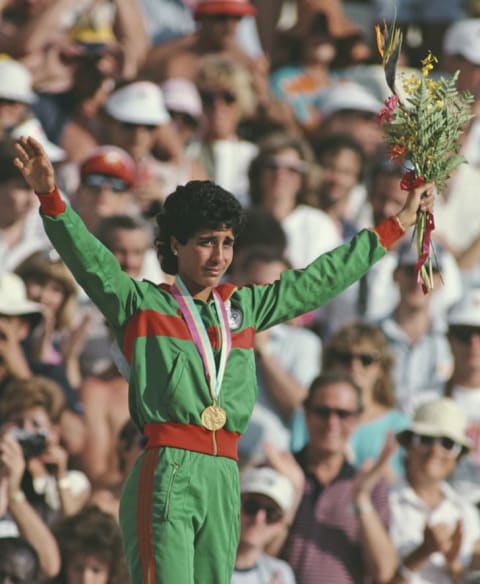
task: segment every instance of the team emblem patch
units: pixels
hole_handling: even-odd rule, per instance
[[[243,320],[243,316],[242,312],[239,308],[234,306],[233,307],[229,304],[227,307],[229,325],[231,330],[238,329],[241,325]]]

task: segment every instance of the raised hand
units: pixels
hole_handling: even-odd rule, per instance
[[[405,229],[415,224],[418,211],[425,212],[433,210],[434,188],[434,183],[427,183],[417,188],[414,189],[409,192],[405,203],[401,211],[397,214],[397,218]]]
[[[53,167],[45,151],[38,141],[31,137],[21,137],[15,145],[18,156],[14,159],[15,166],[19,169],[29,186],[38,194],[47,194],[53,191],[55,187],[55,175]]]

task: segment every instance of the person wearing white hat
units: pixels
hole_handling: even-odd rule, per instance
[[[32,76],[29,70],[22,64],[12,59],[6,58],[0,58],[0,137],[3,132],[11,129],[18,125],[26,115],[30,107],[34,102],[36,98],[35,94],[32,88]]]
[[[390,495],[392,518],[390,533],[399,554],[400,561],[396,576],[391,584],[454,584],[467,574],[472,562],[478,565],[480,545],[480,520],[477,509],[450,486],[446,481],[457,466],[462,457],[468,453],[472,444],[467,432],[467,419],[459,405],[450,398],[439,398],[425,402],[417,408],[410,426],[396,436],[405,450],[406,477],[393,485]]]
[[[255,584],[259,582],[275,582],[279,584],[295,584],[295,577],[291,568],[285,561],[271,556],[265,553],[265,548],[286,528],[285,521],[294,503],[295,495],[294,487],[290,479],[270,467],[255,467],[243,471],[240,476],[241,509],[240,520],[240,538],[232,580],[232,584]]]

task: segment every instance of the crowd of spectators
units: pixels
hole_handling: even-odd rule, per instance
[[[439,60],[434,74],[451,75],[459,70],[458,87],[474,94],[473,117],[460,139],[466,161],[435,199],[434,291],[424,295],[415,275],[416,251],[409,235],[366,275],[321,309],[259,334],[254,340],[259,394],[249,428],[239,443],[242,506],[240,543],[233,580],[234,584],[472,583],[480,581],[480,193],[480,2],[471,0],[0,0],[0,582],[128,584],[117,517],[122,484],[144,445],[141,429],[128,420],[128,367],[102,316],[73,278],[44,235],[37,200],[14,165],[14,141],[23,135],[33,136],[44,146],[55,168],[62,194],[132,278],[168,283],[154,252],[155,216],[174,187],[190,180],[213,180],[236,195],[247,215],[228,277],[236,285],[271,283],[286,269],[300,269],[319,256],[399,211],[407,197],[399,182],[406,168],[386,156],[382,128],[375,119],[388,93],[373,37],[374,24],[396,20],[405,35],[400,68],[417,71],[429,49]]]

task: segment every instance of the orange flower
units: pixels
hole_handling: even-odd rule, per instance
[[[387,154],[388,158],[393,159],[397,159],[402,157],[407,153],[408,149],[405,145],[397,144],[391,144],[388,148]]]

